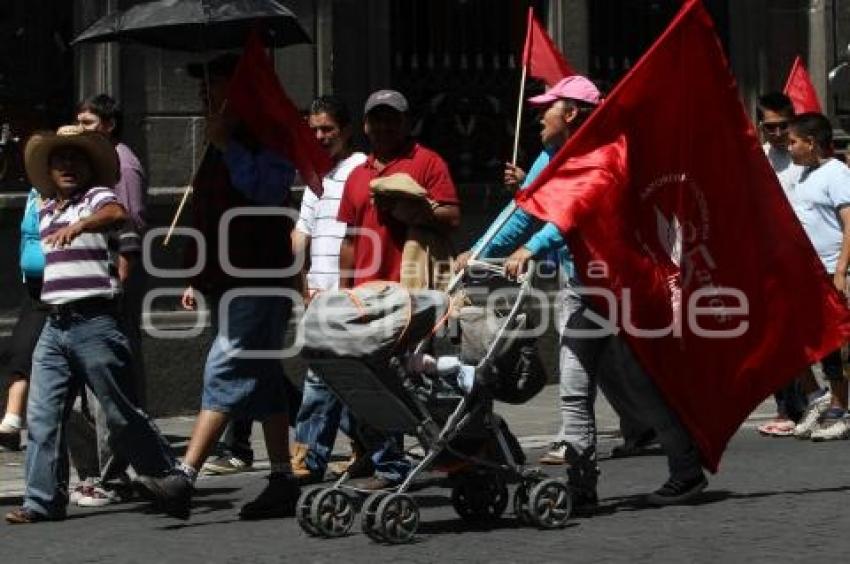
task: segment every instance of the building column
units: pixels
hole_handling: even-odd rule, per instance
[[[832,28],[832,6],[833,0],[809,0],[809,23],[808,70],[819,97],[826,105],[825,111],[829,112],[829,98],[827,86],[827,75],[833,62],[833,55],[834,50]]]
[[[551,0],[548,11],[547,26],[548,32],[567,60],[578,72],[586,74],[588,70],[590,43],[589,31],[590,25],[589,19],[588,0]]]
[[[120,45],[116,42],[108,42],[75,47],[75,65],[77,70],[75,89],[77,100],[81,100],[90,95],[98,93],[107,93],[120,100]],[[85,0],[75,4],[74,25],[75,33],[80,33],[98,19],[118,9],[118,0]]]
[[[318,0],[316,7],[316,31],[314,40],[316,53],[316,95],[323,95],[333,93],[333,11],[332,0]]]

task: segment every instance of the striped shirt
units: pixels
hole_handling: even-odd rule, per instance
[[[55,198],[46,201],[39,214],[39,229],[46,261],[43,280],[42,301],[51,304],[61,304],[94,297],[114,298],[119,292],[116,264],[117,252],[117,238],[110,237],[108,232],[82,233],[64,247],[53,247],[44,242],[45,238],[60,229],[92,215],[107,204],[118,203],[115,193],[108,187],[93,187],[83,191],[79,191],[61,205]]]
[[[309,188],[305,189],[296,228],[310,237],[310,269],[307,276],[307,286],[312,291],[334,289],[338,287],[339,279],[339,256],[341,243],[346,233],[346,225],[337,220],[339,206],[345,182],[352,170],[366,161],[366,154],[356,152],[337,164],[323,179],[323,195],[319,198]]]

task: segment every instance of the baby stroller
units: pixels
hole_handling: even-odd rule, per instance
[[[303,530],[312,536],[335,537],[349,533],[359,512],[362,531],[375,541],[395,544],[412,541],[420,522],[416,500],[407,493],[415,478],[425,471],[446,471],[453,505],[462,519],[474,522],[499,518],[509,503],[508,483],[518,484],[513,497],[513,509],[520,522],[544,528],[558,528],[566,525],[573,505],[565,480],[548,478],[539,468],[525,466],[519,443],[493,409],[494,400],[523,403],[538,393],[546,380],[534,343],[536,338],[525,335],[532,324],[533,313],[528,305],[533,286],[533,274],[514,282],[506,280],[503,269],[491,263],[471,260],[457,286],[464,290],[450,294],[428,290],[409,292],[397,284],[380,282],[365,284],[351,290],[320,293],[306,311],[300,328],[304,359],[350,410],[359,423],[386,436],[397,432],[417,438],[425,454],[398,487],[370,493],[349,485],[347,473],[329,487],[316,486],[303,492],[297,504],[296,517]],[[442,355],[451,335],[460,338],[460,354]],[[464,307],[449,307],[452,300],[465,302]]]

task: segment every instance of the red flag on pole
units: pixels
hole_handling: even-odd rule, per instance
[[[228,109],[240,118],[259,142],[293,162],[305,183],[319,196],[322,191],[321,179],[332,167],[330,157],[320,145],[293,103],[288,97],[280,83],[258,33],[252,32],[249,36],[242,56],[232,76],[228,89]]]
[[[850,313],[835,290],[766,159],[744,109],[709,16],[698,0],[688,0],[666,31],[564,147],[531,186],[515,195],[520,206],[543,220],[554,222],[566,234],[583,282],[607,297],[605,311],[696,441],[707,468],[715,472],[727,442],[754,407],[807,366],[841,346],[850,331]]]
[[[534,16],[533,8],[529,7],[527,31],[522,60],[528,69],[528,75],[542,80],[550,87],[562,79],[576,73],[559,51],[552,40]]]
[[[794,61],[785,86],[784,92],[792,101],[796,113],[813,112],[823,113],[822,111],[815,88],[799,54]]]

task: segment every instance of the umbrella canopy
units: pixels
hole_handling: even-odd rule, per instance
[[[74,40],[73,44],[129,40],[161,48],[188,51],[199,51],[240,48],[244,45],[248,32],[259,21],[264,43],[268,46],[278,47],[312,42],[292,11],[274,0],[157,0],[136,5],[124,11],[113,12],[94,23]]]

